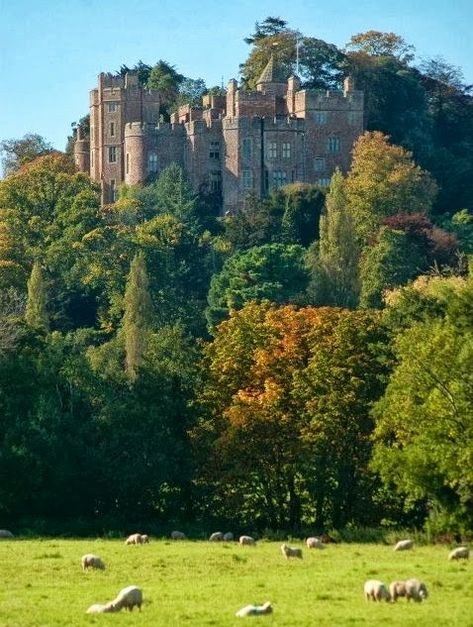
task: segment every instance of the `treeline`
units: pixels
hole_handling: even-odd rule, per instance
[[[327,529],[366,525],[430,525],[432,530],[464,531],[473,529],[473,427],[471,366],[473,355],[473,284],[467,261],[473,250],[472,202],[462,203],[405,149],[377,130],[359,137],[349,173],[335,172],[328,190],[297,183],[274,191],[264,200],[248,197],[244,211],[220,218],[217,199],[204,191],[194,194],[178,166],[171,166],[148,186],[121,189],[118,202],[101,208],[99,187],[84,173],[77,173],[71,160],[35,138],[8,144],[9,176],[0,183],[0,477],[0,518],[5,526],[49,530],[53,519],[73,531],[102,531],[141,520],[161,528],[178,524],[206,528],[212,524],[261,530]],[[376,65],[400,63],[407,73],[409,50],[374,48],[356,52]],[[251,54],[282,36],[293,42],[286,33],[257,33]],[[471,107],[470,97],[463,91],[465,110]],[[448,157],[464,176],[461,161]],[[440,194],[447,193],[448,203],[439,205]]]

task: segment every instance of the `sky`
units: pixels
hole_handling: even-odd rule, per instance
[[[132,66],[140,59],[151,65],[160,59],[168,60],[180,73],[193,78],[203,78],[209,86],[238,77],[238,67],[250,51],[243,38],[253,32],[255,21],[262,21],[268,16],[278,16],[303,33],[343,47],[353,34],[370,30],[393,31],[415,46],[418,59],[440,56],[462,69],[466,83],[473,83],[473,38],[471,34],[473,19],[473,0],[394,0],[333,0],[322,2],[306,0],[233,0],[67,0],[0,0],[0,140],[20,137],[31,132],[40,134],[56,148],[63,151],[72,123],[88,112],[88,91],[96,86],[97,76],[102,71],[117,71],[122,64]]]

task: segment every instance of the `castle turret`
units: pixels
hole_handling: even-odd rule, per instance
[[[300,90],[301,84],[299,77],[293,75],[288,79],[287,88],[287,108],[290,115],[294,114],[295,110],[295,96],[296,92]]]
[[[355,86],[354,79],[353,77],[349,75],[344,80],[343,89],[344,87],[344,95],[346,96],[347,93],[355,90]]]
[[[287,89],[287,75],[285,76],[280,67],[276,63],[273,54],[271,57],[256,83],[256,88],[258,92],[263,92],[267,94],[273,94],[277,96],[285,96]]]
[[[124,135],[124,152],[125,166],[124,179],[126,184],[133,185],[141,183],[145,180],[147,175],[146,166],[145,143],[145,126],[139,122],[134,122],[125,124]]]
[[[89,173],[90,169],[90,143],[89,138],[86,137],[83,131],[79,125],[75,132],[76,138],[74,144],[74,160],[77,167],[80,172],[85,172]]]
[[[227,116],[231,117],[235,117],[236,113],[236,96],[238,88],[237,80],[231,78],[227,87],[227,93],[226,112]]]

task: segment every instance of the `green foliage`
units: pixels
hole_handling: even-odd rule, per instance
[[[53,152],[53,147],[40,135],[30,133],[19,139],[4,140],[0,142],[0,154],[3,154],[2,161],[3,171],[5,176],[11,175],[19,170],[24,165],[39,157]]]
[[[366,32],[353,35],[347,45],[347,49],[356,52],[376,57],[393,57],[403,63],[407,63],[414,58],[414,47],[406,42],[402,37],[392,32],[383,32],[371,30]]]
[[[26,305],[25,318],[28,325],[32,328],[44,332],[49,330],[49,323],[47,311],[47,302],[46,289],[41,266],[38,262],[34,262],[33,266],[27,287],[28,289],[28,297]]]

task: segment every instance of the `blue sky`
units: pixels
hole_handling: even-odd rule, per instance
[[[64,149],[71,122],[88,112],[88,91],[95,86],[98,72],[117,70],[122,63],[132,65],[140,59],[151,64],[162,58],[173,64],[183,74],[204,79],[209,86],[238,76],[238,65],[246,58],[249,48],[242,39],[252,31],[255,21],[261,21],[269,15],[282,17],[305,34],[342,46],[355,34],[367,30],[394,31],[415,46],[418,57],[442,56],[449,62],[461,67],[467,82],[473,83],[473,39],[471,33],[473,18],[473,0],[431,0],[427,3],[413,0],[333,0],[329,2],[245,0],[226,2],[222,0],[133,0],[0,0],[0,139],[17,138],[28,132],[40,133],[58,149]]]

